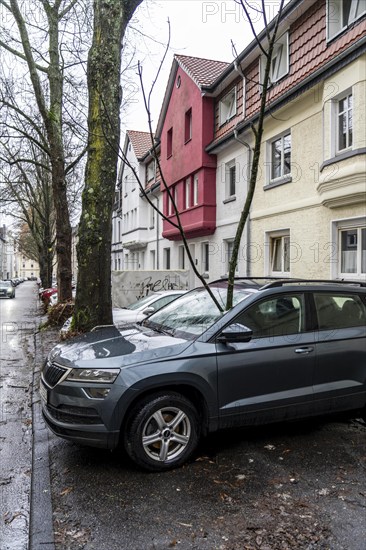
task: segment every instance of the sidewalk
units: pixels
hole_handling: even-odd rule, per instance
[[[49,432],[45,425],[42,417],[39,393],[39,380],[42,367],[49,351],[57,341],[57,330],[37,331],[33,337],[33,342],[27,341],[33,357],[32,412],[33,440],[31,496],[30,503],[29,550],[38,550],[42,548],[49,550],[54,550],[55,546],[53,529],[52,502],[49,457]]]

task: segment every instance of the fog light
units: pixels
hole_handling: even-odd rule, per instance
[[[89,397],[96,399],[102,399],[106,398],[110,391],[110,388],[84,388],[84,390],[88,396]]]

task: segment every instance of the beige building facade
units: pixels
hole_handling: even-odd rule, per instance
[[[315,278],[334,278],[357,279],[366,277],[366,137],[365,114],[366,54],[314,87],[278,111],[273,119],[268,119],[265,126],[262,155],[261,173],[253,203],[251,221],[252,273],[257,274]],[[269,177],[268,171],[271,167],[271,145],[275,139],[283,140],[283,136],[291,136],[290,166],[288,180],[272,186],[267,184]],[[346,119],[341,110],[346,107]]]

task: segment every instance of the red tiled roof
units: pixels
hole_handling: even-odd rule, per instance
[[[218,77],[230,64],[226,62],[206,59],[182,55],[175,55],[175,59],[182,68],[194,81],[199,87],[210,86]]]
[[[127,134],[129,138],[137,158],[138,159],[142,158],[152,147],[151,136],[149,132],[135,131],[131,130],[127,130]]]

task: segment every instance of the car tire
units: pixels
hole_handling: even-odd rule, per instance
[[[181,394],[173,392],[161,392],[149,396],[139,402],[133,409],[129,415],[125,431],[124,441],[126,452],[134,462],[144,469],[151,471],[164,471],[181,466],[192,456],[198,444],[200,433],[200,428],[197,411],[193,404]]]

